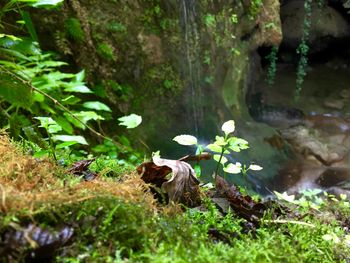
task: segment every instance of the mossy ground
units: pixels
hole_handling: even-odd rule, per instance
[[[176,206],[160,206],[156,202],[144,183],[135,175],[127,175],[115,177],[100,176],[91,182],[86,182],[67,174],[63,168],[48,160],[37,160],[25,154],[3,134],[0,140],[0,248],[6,247],[5,233],[15,225],[23,228],[31,223],[44,229],[56,229],[66,224],[75,230],[69,242],[55,250],[53,262],[197,262],[349,262],[350,258],[349,220],[350,216],[349,202],[343,201],[327,201],[320,211],[312,210],[303,213],[297,218],[282,218],[286,221],[271,222],[269,214],[265,215],[263,222],[256,230],[247,231],[245,227],[246,222],[233,214],[223,216],[209,199],[204,201],[203,209],[187,209]],[[3,254],[0,261],[22,262],[28,260],[27,254],[34,250],[33,243],[24,242],[9,254]],[[300,224],[301,220],[309,224]]]

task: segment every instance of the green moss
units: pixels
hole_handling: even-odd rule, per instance
[[[116,59],[113,48],[110,44],[106,43],[101,43],[97,45],[97,52],[99,56],[108,61],[116,61]]]
[[[106,25],[107,30],[110,32],[126,32],[127,29],[125,25],[122,23],[118,21],[114,21],[109,23]]]
[[[65,21],[65,30],[68,37],[78,42],[83,42],[85,38],[85,35],[80,22],[78,19],[74,18],[70,18]]]
[[[171,65],[166,63],[167,64],[158,65],[149,69],[144,77],[144,79],[142,82],[146,89],[147,88],[152,87],[152,95],[158,95],[162,96],[168,94],[177,95],[182,90],[183,84],[178,73],[174,69]]]

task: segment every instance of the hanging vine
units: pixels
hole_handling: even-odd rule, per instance
[[[311,22],[312,4],[312,0],[306,0],[304,4],[305,14],[303,25],[303,33],[301,41],[296,51],[296,53],[300,56],[298,65],[297,70],[296,87],[295,96],[295,100],[298,100],[300,98],[300,94],[302,90],[302,85],[304,81],[306,74],[306,70],[308,63],[308,57],[307,57],[309,49],[308,42],[310,34]]]
[[[278,48],[277,46],[273,46],[269,55],[266,56],[266,58],[269,62],[269,65],[267,73],[267,78],[266,80],[268,85],[271,86],[274,84],[276,76],[277,66],[277,61],[278,57],[277,56],[278,52]]]

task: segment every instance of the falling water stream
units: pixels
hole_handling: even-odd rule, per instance
[[[183,66],[182,76],[185,80],[186,85],[189,92],[188,99],[188,105],[191,105],[191,115],[193,119],[193,127],[194,133],[197,137],[199,133],[199,123],[202,117],[201,103],[202,103],[201,81],[201,76],[200,51],[199,42],[200,38],[198,28],[198,13],[196,0],[179,0],[178,2],[180,13],[180,18],[179,16],[181,30],[183,37],[184,56],[182,57],[180,62]]]

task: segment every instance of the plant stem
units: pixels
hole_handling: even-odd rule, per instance
[[[225,147],[223,146],[219,160],[216,167],[215,173],[214,177],[215,175],[215,180],[218,172],[219,166],[221,163],[222,158],[225,150]]]
[[[47,132],[49,140],[49,142],[51,150],[52,153],[55,161],[57,162],[57,158],[55,152],[54,146],[51,135],[47,130]]]

